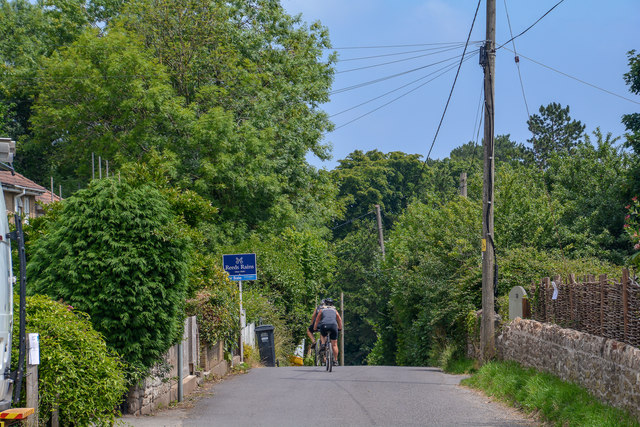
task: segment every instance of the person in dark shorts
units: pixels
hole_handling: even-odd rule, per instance
[[[338,350],[337,339],[338,335],[338,331],[342,329],[342,320],[334,305],[333,299],[329,298],[324,299],[325,307],[318,310],[313,328],[317,330],[321,333],[321,341],[323,346],[328,336],[331,341],[334,357],[334,364],[337,364]]]

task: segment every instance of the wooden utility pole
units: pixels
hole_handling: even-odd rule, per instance
[[[383,258],[385,257],[385,250],[383,237],[383,233],[381,215],[380,205],[376,204],[375,206],[376,212],[378,231],[379,239],[379,243],[380,245]]]
[[[480,342],[482,360],[487,361],[494,357],[495,353],[494,298],[494,268],[495,264],[494,253],[494,134],[494,103],[495,71],[495,52],[496,0],[487,0],[486,13],[486,39],[484,47],[481,51],[481,61],[484,71],[484,96],[485,100],[484,119],[484,138],[483,142],[484,152],[483,199],[482,256],[482,305],[481,338]]]
[[[461,196],[466,198],[467,196],[467,173],[463,171],[460,175],[460,194]]]

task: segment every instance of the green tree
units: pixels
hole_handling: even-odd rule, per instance
[[[555,152],[571,152],[583,135],[585,127],[580,121],[572,120],[569,114],[569,106],[564,108],[559,104],[554,102],[546,106],[541,106],[539,110],[539,114],[533,114],[527,122],[529,129],[532,134],[532,138],[528,140],[533,146],[535,160],[541,168],[545,168],[549,157]]]
[[[394,220],[407,206],[410,198],[418,188],[423,167],[420,156],[416,154],[411,155],[400,152],[383,153],[377,150],[373,150],[366,153],[356,150],[344,159],[339,161],[339,165],[331,172],[332,178],[339,188],[338,200],[341,205],[345,206],[344,219],[349,220],[363,216],[372,211],[374,204],[380,204],[384,214],[385,228],[389,228]],[[349,227],[343,227],[337,230],[337,236],[343,236],[349,231]]]
[[[481,216],[478,202],[459,197],[445,203],[438,205],[416,203],[411,205],[401,217],[389,237],[386,260],[383,265],[386,272],[383,279],[388,285],[388,300],[389,308],[386,322],[376,325],[378,340],[369,360],[375,363],[407,365],[425,365],[429,363],[434,351],[452,341],[459,343],[464,340],[463,318],[472,306],[469,295],[456,295],[455,280],[459,272],[477,266],[480,262],[479,240],[476,236],[480,230]],[[390,355],[396,360],[389,360]]]
[[[495,162],[508,162],[514,164],[528,164],[532,162],[533,158],[533,151],[520,143],[511,140],[510,135],[500,135],[496,136],[494,142]],[[474,142],[468,142],[468,143],[454,149],[450,152],[450,158],[467,159],[470,163],[469,169],[473,169],[479,163],[481,170],[483,163],[483,146]]]
[[[625,211],[624,207],[627,203],[627,182],[631,157],[620,147],[616,146],[617,138],[612,137],[611,132],[604,136],[598,127],[593,133],[595,141],[587,134],[584,142],[578,144],[571,155],[565,154],[555,155],[549,158],[546,179],[550,186],[551,197],[557,205],[559,238],[568,253],[575,257],[582,256],[592,256],[620,264],[629,252],[629,240],[623,229]]]
[[[125,27],[141,36],[146,46],[166,68],[175,92],[181,96],[197,118],[189,136],[175,150],[184,163],[180,173],[198,187],[197,192],[215,201],[224,219],[238,223],[241,235],[266,223],[265,229],[283,230],[291,223],[299,223],[301,217],[326,211],[331,202],[317,188],[328,189],[329,182],[307,163],[306,155],[310,153],[324,159],[328,157],[328,147],[322,143],[323,134],[332,127],[327,116],[318,106],[327,101],[333,73],[333,55],[324,60],[324,49],[329,47],[328,31],[317,23],[307,26],[297,17],[288,16],[278,1],[217,1],[206,3],[189,0],[140,0],[129,5],[122,22]]]
[[[305,335],[305,331],[316,303],[325,296],[328,284],[332,282],[335,265],[335,257],[330,251],[322,230],[308,230],[300,231],[293,228],[289,228],[278,234],[253,234],[242,243],[230,248],[225,248],[223,253],[243,253],[252,252],[256,253],[258,265],[258,280],[245,286],[248,290],[252,289],[266,298],[275,305],[290,326],[295,342],[299,342]]]
[[[123,365],[116,354],[108,349],[102,336],[93,328],[87,315],[69,306],[40,295],[26,298],[26,323],[27,333],[38,333],[40,342],[40,363],[38,371],[39,413],[40,421],[45,424],[54,410],[59,410],[59,420],[62,425],[84,425],[111,426],[119,414],[116,408],[127,389]],[[17,367],[19,340],[19,322],[15,321],[13,331],[12,360]],[[19,312],[18,302],[20,298],[15,298],[14,314]],[[24,401],[20,403],[15,401],[15,406],[25,405]]]
[[[39,71],[45,58],[49,57],[57,50],[75,41],[87,27],[104,27],[118,11],[122,0],[98,0],[94,1],[74,0],[41,0],[37,1],[19,0],[0,0],[0,84],[0,103],[7,111],[0,111],[0,130],[4,126],[8,135],[18,141],[29,137],[30,133],[29,120],[34,99],[38,96]],[[42,169],[48,165],[46,153],[42,152],[41,148],[31,147],[22,154],[22,147],[18,147],[21,153],[16,159],[16,167],[31,177],[39,177],[47,172]]]
[[[29,293],[45,293],[55,299],[61,299],[76,308],[89,314],[95,329],[104,335],[108,346],[119,353],[132,368],[144,370],[158,361],[181,334],[187,274],[188,243],[178,226],[168,204],[158,191],[146,185],[135,188],[111,179],[92,181],[90,186],[65,201],[64,208],[47,233],[35,241],[28,265]]]
[[[632,113],[623,115],[622,122],[629,133],[626,134],[626,145],[632,149],[636,154],[634,164],[631,170],[630,180],[630,194],[635,195],[640,194],[640,117],[640,113]],[[629,88],[630,92],[636,95],[640,95],[640,55],[634,49],[627,53],[630,71],[624,74],[624,79]]]
[[[139,160],[154,147],[162,148],[171,144],[181,132],[187,113],[181,109],[182,101],[174,95],[162,68],[131,34],[115,29],[99,38],[97,30],[87,30],[70,46],[46,60],[39,85],[40,94],[34,106],[31,121],[35,136],[24,145],[27,152],[32,144],[38,147],[36,151],[48,154],[48,162],[54,170],[56,178],[75,187],[91,178],[91,152],[111,160],[112,170],[125,160]],[[37,181],[46,177],[34,176]]]

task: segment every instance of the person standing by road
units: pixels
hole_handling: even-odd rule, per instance
[[[333,364],[337,366],[338,350],[337,339],[338,335],[338,331],[342,329],[342,320],[334,305],[333,299],[329,298],[324,299],[325,307],[318,310],[315,321],[314,329],[319,330],[321,334],[321,341],[323,345],[326,341],[327,337],[331,340],[334,358]]]

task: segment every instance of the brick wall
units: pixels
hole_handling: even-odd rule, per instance
[[[556,325],[517,318],[505,326],[496,341],[498,356],[505,360],[513,360],[525,366],[553,374],[564,380],[578,384],[586,388],[597,398],[614,406],[628,410],[640,419],[640,349],[620,342],[569,329],[564,329]]]

